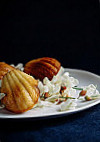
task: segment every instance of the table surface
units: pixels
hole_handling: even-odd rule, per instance
[[[64,141],[62,142],[76,142],[74,141],[81,142],[88,142],[86,141],[93,142],[99,142],[100,140],[100,112],[99,114],[100,108],[100,104],[97,105],[84,111],[79,112],[74,114],[71,114],[67,116],[56,118],[40,120],[34,120],[30,119],[22,120],[0,120],[0,138],[1,142],[24,142],[47,142],[53,142],[55,141],[60,142]]]

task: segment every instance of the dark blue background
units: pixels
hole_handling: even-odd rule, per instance
[[[28,61],[35,58],[46,56],[57,58],[62,64],[65,67],[75,68],[79,68],[91,71],[100,74],[99,57],[99,13],[99,9],[98,2],[92,2],[76,1],[72,1],[62,2],[57,1],[51,2],[52,1],[38,2],[26,2],[28,1],[13,2],[9,1],[4,3],[4,2],[0,4],[0,8],[1,12],[0,13],[1,17],[0,19],[1,23],[0,36],[0,61],[4,61],[10,63],[14,63],[16,64],[20,62],[26,63]]]
[[[62,64],[62,66],[70,68],[77,68],[81,69],[88,70],[97,74],[100,74],[99,51],[99,35],[98,31],[99,27],[98,9],[98,2],[94,2],[74,1],[76,0],[64,2],[56,1],[33,2],[25,1],[16,2],[14,1],[1,2],[0,7],[0,61],[4,61],[8,63],[17,63],[21,62],[25,63],[32,59],[41,57],[46,56],[53,57],[59,60]],[[46,120],[36,121],[6,121],[0,120],[0,136],[1,142],[6,142],[10,141],[15,142],[21,141],[30,142],[49,142],[53,141],[64,142],[70,141],[75,142],[100,141],[100,116],[99,112],[100,106],[98,105],[83,112],[60,118]]]

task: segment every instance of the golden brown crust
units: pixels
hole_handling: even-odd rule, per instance
[[[26,74],[31,74],[33,76],[37,79],[43,80],[45,76],[46,78],[47,76],[50,80],[54,77],[53,76],[57,74],[61,66],[60,62],[53,58],[45,57],[41,58],[40,58],[33,60],[32,60],[27,63],[26,64],[24,68],[24,72],[28,73]]]
[[[1,101],[5,106],[6,108],[7,109],[15,113],[21,113],[29,110],[37,103],[39,96],[39,91],[38,86],[37,88],[38,83],[34,78],[30,76],[25,73],[18,70],[13,70],[9,72],[3,77],[2,82],[1,88],[1,92],[7,94]]]
[[[0,62],[0,79],[2,79],[5,74],[10,71],[14,69],[15,68],[3,62]]]

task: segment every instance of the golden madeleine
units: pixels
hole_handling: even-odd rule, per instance
[[[53,58],[45,57],[41,58],[40,58],[33,60],[32,60],[27,63],[26,64],[24,68],[24,72],[26,72],[26,73],[31,75],[35,77],[37,79],[43,80],[45,76],[46,78],[47,76],[50,80],[54,77],[53,76],[57,74],[60,69],[61,65],[59,61]]]
[[[2,79],[5,74],[10,71],[14,69],[15,68],[3,62],[0,62],[0,79]]]
[[[9,72],[3,77],[1,87],[1,92],[6,94],[6,96],[1,100],[1,104],[2,102],[8,110],[13,112],[16,113],[21,113],[29,110],[37,103],[39,96],[38,82],[31,76],[25,73],[18,70],[13,70]]]

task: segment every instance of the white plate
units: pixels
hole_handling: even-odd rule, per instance
[[[93,106],[100,103],[100,99],[96,99],[98,100],[89,101],[85,102],[81,101],[78,102],[78,106],[75,108],[77,109],[65,111],[61,112],[56,110],[58,109],[53,107],[39,108],[35,108],[28,111],[22,114],[15,114],[10,112],[5,109],[1,109],[0,112],[0,118],[5,119],[21,119],[30,118],[35,119],[40,118],[38,119],[42,118],[55,117],[66,115],[77,112],[84,110]],[[92,83],[95,85],[97,85],[97,88],[100,92],[100,76],[94,74],[86,71],[74,69],[65,69],[66,72],[67,70],[70,74],[70,76],[72,76],[79,80],[80,84],[80,86],[83,85],[88,85]]]

